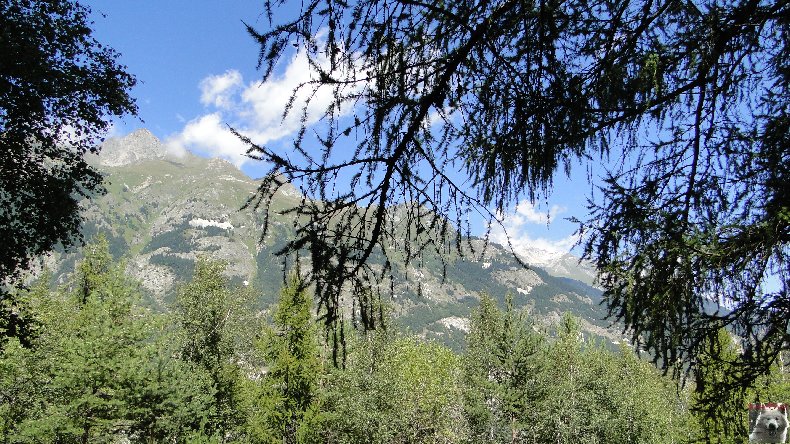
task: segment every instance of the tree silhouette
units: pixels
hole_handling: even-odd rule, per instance
[[[395,256],[407,263],[431,255],[472,255],[470,220],[478,214],[496,224],[496,214],[524,197],[533,200],[548,195],[556,172],[568,172],[574,162],[600,162],[607,171],[590,206],[589,220],[579,220],[585,257],[597,264],[609,311],[665,369],[693,367],[701,345],[724,325],[744,340],[740,363],[747,368],[743,385],[768,365],[788,342],[788,242],[790,223],[787,186],[790,157],[788,2],[759,0],[694,2],[669,1],[520,1],[426,2],[415,0],[307,1],[293,16],[263,32],[247,27],[260,46],[259,64],[266,80],[292,44],[307,55],[315,76],[297,88],[285,113],[301,113],[303,125],[290,152],[250,142],[249,155],[273,166],[249,206],[293,215],[297,235],[280,253],[284,255],[310,255],[318,296],[331,326],[338,321],[341,294],[363,295],[365,286],[381,286],[391,274]],[[300,205],[285,209],[271,207],[272,198],[285,181],[299,185],[305,196]],[[331,89],[334,99],[315,126],[308,106],[318,91]],[[270,23],[280,2],[265,3]],[[771,279],[778,280],[778,290],[765,286]]]
[[[28,0],[6,0],[0,3],[0,240],[0,284],[6,284],[26,268],[30,259],[50,250],[59,243],[68,246],[80,237],[80,199],[104,192],[101,174],[85,161],[86,152],[98,152],[98,144],[109,127],[111,117],[137,113],[137,108],[129,93],[136,81],[118,61],[118,53],[93,38],[89,8],[71,0],[58,0],[43,2]],[[25,336],[25,326],[15,314],[14,303],[5,292],[0,291],[0,329],[4,335]]]

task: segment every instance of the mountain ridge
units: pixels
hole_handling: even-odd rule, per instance
[[[253,285],[262,292],[260,307],[264,310],[275,301],[283,278],[282,259],[274,255],[294,233],[292,222],[274,214],[270,220],[270,232],[259,243],[264,217],[260,211],[239,210],[260,184],[226,160],[204,158],[188,153],[177,157],[147,130],[138,130],[123,138],[108,140],[103,146],[98,167],[105,175],[108,193],[86,203],[84,234],[86,238],[102,232],[109,239],[113,254],[126,260],[128,273],[139,280],[152,305],[164,309],[169,305],[178,286],[189,279],[197,256],[203,255],[227,261],[227,276],[237,285]],[[434,259],[420,265],[395,263],[396,276],[390,301],[397,319],[413,331],[451,343],[461,340],[471,307],[484,291],[504,303],[506,294],[512,294],[516,305],[527,310],[541,323],[556,322],[562,313],[571,312],[581,318],[583,326],[588,332],[614,340],[620,337],[620,333],[608,328],[600,302],[600,292],[579,276],[584,268],[572,255],[562,256],[569,276],[561,276],[540,267],[523,268],[506,248],[489,243],[482,258],[450,259],[444,271]],[[279,190],[272,204],[275,211],[298,205],[302,197],[294,186]],[[74,253],[61,255],[55,266],[55,276],[63,276],[78,258]],[[480,247],[484,240],[471,240]]]

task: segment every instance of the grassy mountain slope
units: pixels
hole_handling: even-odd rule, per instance
[[[147,131],[139,130],[123,138],[107,141],[98,164],[106,174],[108,193],[87,204],[84,232],[87,238],[101,232],[109,239],[113,254],[125,260],[128,273],[140,280],[153,305],[166,309],[179,284],[190,279],[195,260],[200,254],[227,261],[229,278],[240,284],[253,285],[262,292],[261,309],[274,302],[283,278],[282,261],[274,254],[294,232],[287,219],[273,217],[270,234],[259,243],[263,215],[239,208],[259,185],[229,163],[218,159],[207,159],[188,154],[179,157],[169,154],[163,145]],[[587,331],[614,339],[619,335],[607,328],[598,290],[579,280],[555,276],[540,268],[524,269],[502,246],[489,245],[481,261],[454,259],[447,265],[445,277],[438,261],[426,260],[420,265],[394,264],[399,278],[395,284],[390,304],[398,322],[417,332],[458,345],[467,325],[466,318],[483,291],[502,301],[507,293],[513,294],[516,306],[527,308],[538,321],[555,321],[565,311],[578,315]],[[284,208],[296,204],[301,197],[296,189],[288,188],[278,193],[274,206]],[[77,256],[71,253],[60,256],[53,267],[57,277],[71,268]]]

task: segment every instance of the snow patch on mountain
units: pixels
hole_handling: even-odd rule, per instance
[[[200,228],[205,228],[211,226],[223,229],[230,230],[234,229],[233,225],[228,222],[222,222],[197,218],[196,218],[189,221],[189,225],[193,227]]]

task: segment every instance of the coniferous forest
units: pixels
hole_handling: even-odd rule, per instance
[[[694,410],[700,392],[693,382],[664,375],[626,346],[616,352],[581,334],[574,318],[568,315],[550,329],[540,327],[509,303],[499,307],[493,297],[483,297],[473,312],[464,352],[457,353],[437,342],[427,341],[391,326],[367,334],[350,326],[343,330],[345,348],[336,351],[315,319],[312,295],[295,273],[283,284],[276,307],[269,312],[255,311],[256,291],[249,287],[233,288],[223,274],[224,264],[205,257],[197,262],[192,281],[181,286],[170,310],[157,313],[143,306],[138,284],[127,277],[102,237],[86,246],[67,284],[53,287],[45,275],[15,296],[24,304],[35,332],[26,347],[15,338],[6,339],[0,359],[0,442],[239,442],[262,443],[636,443],[718,442],[743,442],[747,418],[743,404],[756,396],[785,398],[790,391],[786,375],[778,367],[753,390],[732,401],[731,417],[713,422]],[[706,379],[728,377],[713,360],[705,367]],[[735,353],[731,337],[723,332],[717,346]]]

